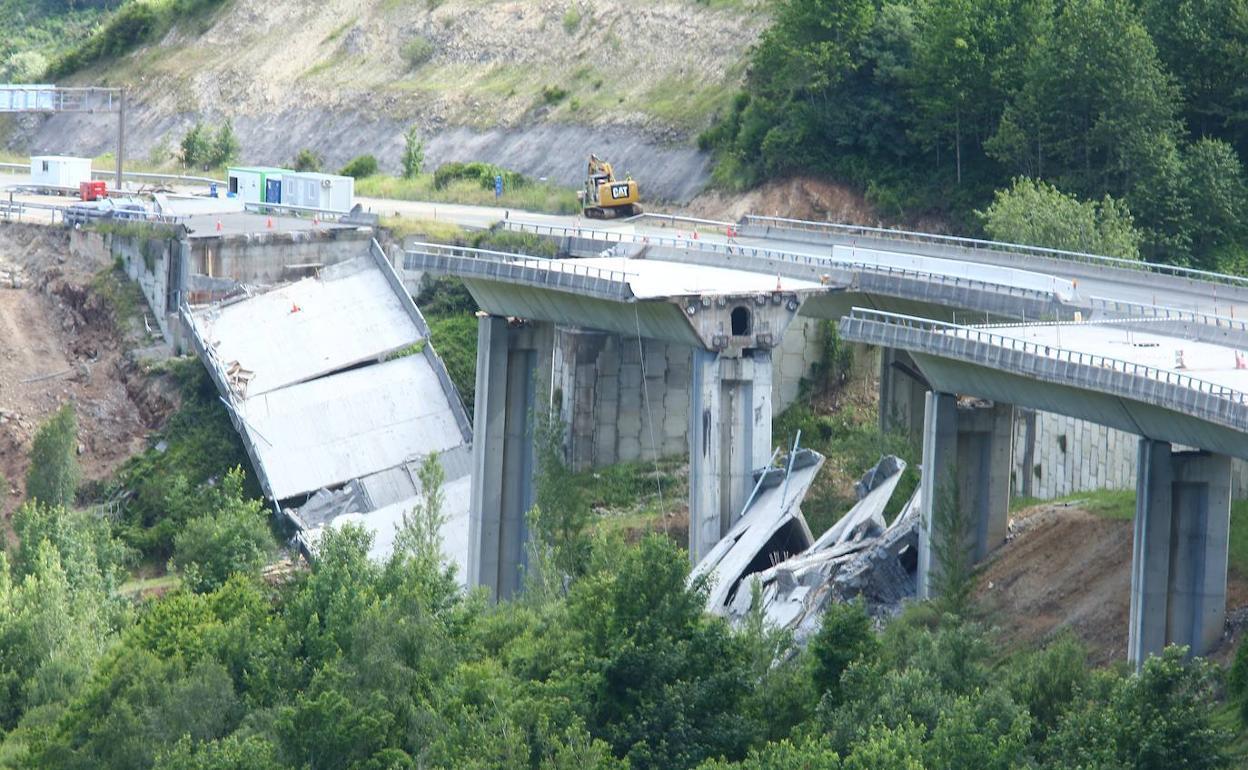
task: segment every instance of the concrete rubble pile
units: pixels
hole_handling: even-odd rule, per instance
[[[858,502],[834,525],[806,547],[777,560],[772,537],[769,541],[760,534],[749,538],[748,529],[770,534],[786,526],[796,531],[809,531],[797,506],[814,477],[798,478],[796,468],[790,481],[801,488],[785,505],[760,508],[757,502],[751,506],[728,537],[694,569],[694,576],[705,576],[711,583],[707,609],[739,625],[747,618],[756,600],[769,626],[791,630],[797,643],[805,644],[818,630],[823,612],[831,602],[844,602],[861,597],[874,617],[894,615],[905,600],[915,595],[920,500],[917,490],[890,525],[883,515],[907,465],[897,457],[887,455],[857,483]],[[736,531],[740,528],[747,530],[745,537]],[[768,546],[757,547],[765,539]]]

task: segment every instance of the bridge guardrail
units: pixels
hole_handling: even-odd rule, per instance
[[[725,231],[735,228],[736,223],[731,222],[676,215],[645,212],[641,214],[624,221],[634,221],[647,220],[662,223],[669,223],[674,226],[678,224],[686,224],[696,227],[705,227]]]
[[[1063,299],[1057,290],[1050,292],[980,279],[875,263],[840,259],[834,257],[795,253],[744,245],[662,236],[656,236],[575,226],[559,226],[511,221],[502,223],[503,229],[561,238],[576,238],[613,243],[624,243],[690,250],[775,261],[807,266],[813,269],[844,270],[921,280],[940,285],[974,289],[1033,299]]]
[[[1177,388],[1195,397],[1187,399],[1187,412],[1241,430],[1248,430],[1248,394],[1232,388],[1168,369],[1021,339],[992,331],[989,327],[966,326],[882,311],[855,308],[840,323],[839,332],[847,339],[923,351],[938,345],[958,358],[1001,369],[1001,356],[989,354],[989,350],[1017,352],[1047,361],[1068,364],[1063,378],[1087,388],[1107,391],[1102,379],[1094,374],[1107,370],[1129,376],[1144,383],[1133,390],[1132,397],[1169,408],[1176,408],[1176,404],[1167,402],[1149,384]],[[1086,373],[1072,372],[1069,366],[1086,368]],[[1030,374],[1044,375],[1038,370]]]
[[[974,250],[999,252],[1077,262],[1224,284],[1241,288],[1248,288],[1248,277],[1235,276],[1165,264],[1097,255],[1088,253],[955,236],[950,236],[895,229],[802,220],[747,214],[739,222],[740,227],[761,227],[768,231],[775,229],[837,235],[871,237],[943,246],[951,246]]]
[[[1210,314],[1170,307],[1124,301],[1094,296],[1090,298],[1093,310],[1110,314],[1114,314],[1127,321],[1144,319],[1166,321],[1182,321],[1238,331],[1248,332],[1248,321],[1226,316]]]
[[[413,243],[403,253],[403,266],[404,270],[434,269],[449,272],[461,272],[499,280],[580,291],[623,301],[633,298],[628,280],[637,273],[582,264],[577,264],[577,260],[562,260],[513,254],[488,250],[442,244]]]
[[[255,213],[285,213],[297,215],[311,215],[320,219],[335,221],[340,220],[348,216],[351,212],[285,204],[246,202],[243,210]]]

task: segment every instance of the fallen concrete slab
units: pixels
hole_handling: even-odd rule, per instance
[[[301,547],[313,552],[326,528],[355,523],[374,533],[373,557],[387,558],[403,514],[414,507],[421,491],[415,470],[426,455],[437,452],[445,473],[443,545],[448,561],[463,567],[467,562],[467,481],[470,469],[471,429],[467,414],[440,358],[430,344],[427,325],[375,241],[366,255],[326,268],[313,277],[205,307],[182,309],[193,346],[205,364],[241,437],[267,497],[294,522]]]

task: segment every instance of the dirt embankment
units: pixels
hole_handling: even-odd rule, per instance
[[[1033,648],[1067,629],[1087,645],[1094,664],[1105,665],[1125,659],[1127,646],[1132,556],[1132,521],[1102,518],[1072,505],[1040,505],[1014,514],[1011,520],[1012,539],[992,556],[978,578],[977,597],[1010,648]],[[1248,581],[1232,571],[1228,583],[1227,616],[1237,616],[1248,603]],[[1234,639],[1225,640],[1211,657],[1225,659],[1234,649]]]
[[[101,258],[71,257],[67,230],[8,224],[0,226],[0,273],[21,275],[20,281],[0,282],[0,473],[4,480],[0,493],[0,514],[8,516],[21,500],[31,441],[40,424],[65,402],[74,403],[79,423],[79,459],[86,479],[101,479],[141,447],[147,432],[160,424],[174,406],[174,395],[167,386],[145,377],[126,355],[124,335],[114,326],[112,305],[94,288],[97,275],[109,265]]]

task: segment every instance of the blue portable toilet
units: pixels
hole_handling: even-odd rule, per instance
[[[275,177],[266,177],[265,184],[265,195],[264,202],[269,203],[278,204],[282,203],[282,181],[280,176]]]

